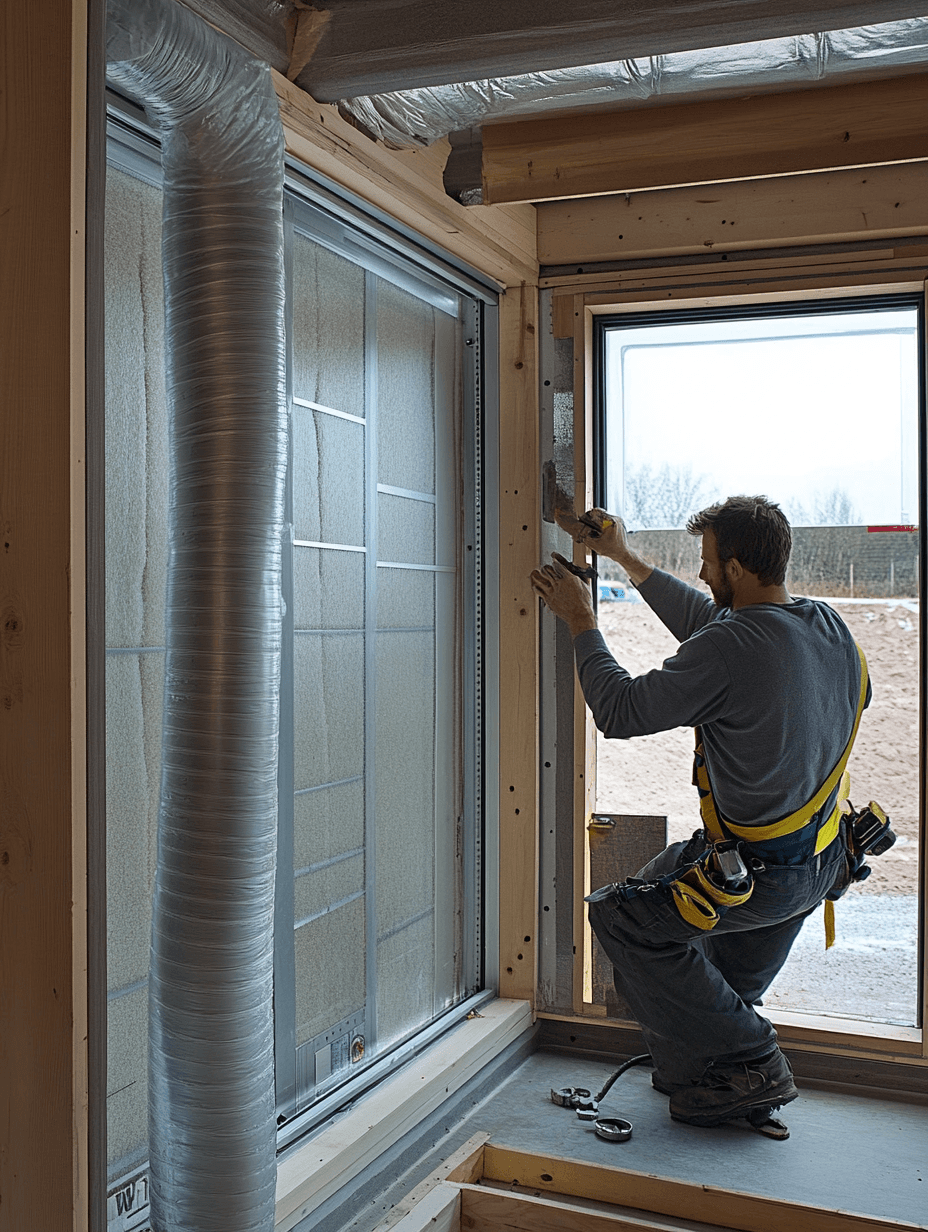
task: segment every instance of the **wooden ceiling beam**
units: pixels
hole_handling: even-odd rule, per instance
[[[648,258],[798,245],[843,243],[928,235],[928,161],[912,163],[646,192],[549,202],[537,207],[538,258],[544,274],[589,271],[589,266],[604,267]]]
[[[434,0],[317,0],[316,6],[331,17],[310,63],[296,79],[320,103],[431,85],[511,75],[898,20],[922,15],[924,6],[919,0],[701,0],[630,0],[622,5],[610,0],[471,0],[466,4],[436,4]]]
[[[807,172],[905,162],[928,158],[928,73],[890,79],[762,96],[486,125],[483,131],[484,203],[539,201],[780,176]]]

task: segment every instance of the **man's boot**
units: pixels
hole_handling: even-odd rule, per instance
[[[690,1124],[709,1127],[747,1116],[755,1109],[776,1108],[797,1098],[799,1093],[793,1081],[791,1067],[778,1047],[771,1052],[753,1061],[736,1063],[716,1062],[710,1064],[698,1083],[674,1092],[670,1100],[670,1111],[673,1119]]]

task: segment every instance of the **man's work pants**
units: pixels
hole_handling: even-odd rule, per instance
[[[666,1086],[698,1081],[711,1061],[737,1062],[758,1059],[776,1044],[774,1027],[753,1008],[784,963],[806,916],[820,903],[837,878],[844,857],[840,839],[825,851],[803,866],[769,866],[755,877],[754,892],[745,904],[730,909],[710,932],[685,922],[669,894],[659,889],[647,890],[624,903],[613,898],[589,905],[590,924],[614,967],[617,993],[625,998],[642,1030],[656,1069]],[[637,874],[644,880],[660,877],[692,861],[705,844],[695,836],[687,843],[674,843]]]

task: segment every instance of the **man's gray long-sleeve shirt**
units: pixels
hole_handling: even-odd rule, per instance
[[[598,630],[578,634],[574,646],[580,684],[599,730],[609,738],[626,738],[684,726],[701,726],[708,771],[718,807],[728,821],[745,825],[769,823],[798,809],[812,797],[838,761],[853,728],[860,690],[860,662],[852,636],[841,618],[824,602],[802,598],[785,605],[762,603],[738,609],[720,608],[701,592],[656,568],[638,591],[682,645],[660,668],[634,678],[614,660]]]

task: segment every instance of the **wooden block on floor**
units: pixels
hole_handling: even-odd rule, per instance
[[[645,815],[624,815],[596,813],[593,818],[608,819],[612,825],[593,825],[589,828],[591,889],[612,882],[622,881],[635,874],[665,848],[667,839],[667,816]],[[629,1007],[618,996],[614,987],[612,966],[594,935],[592,959],[592,999],[594,1004],[605,1006],[607,1015],[628,1020],[632,1017]]]

